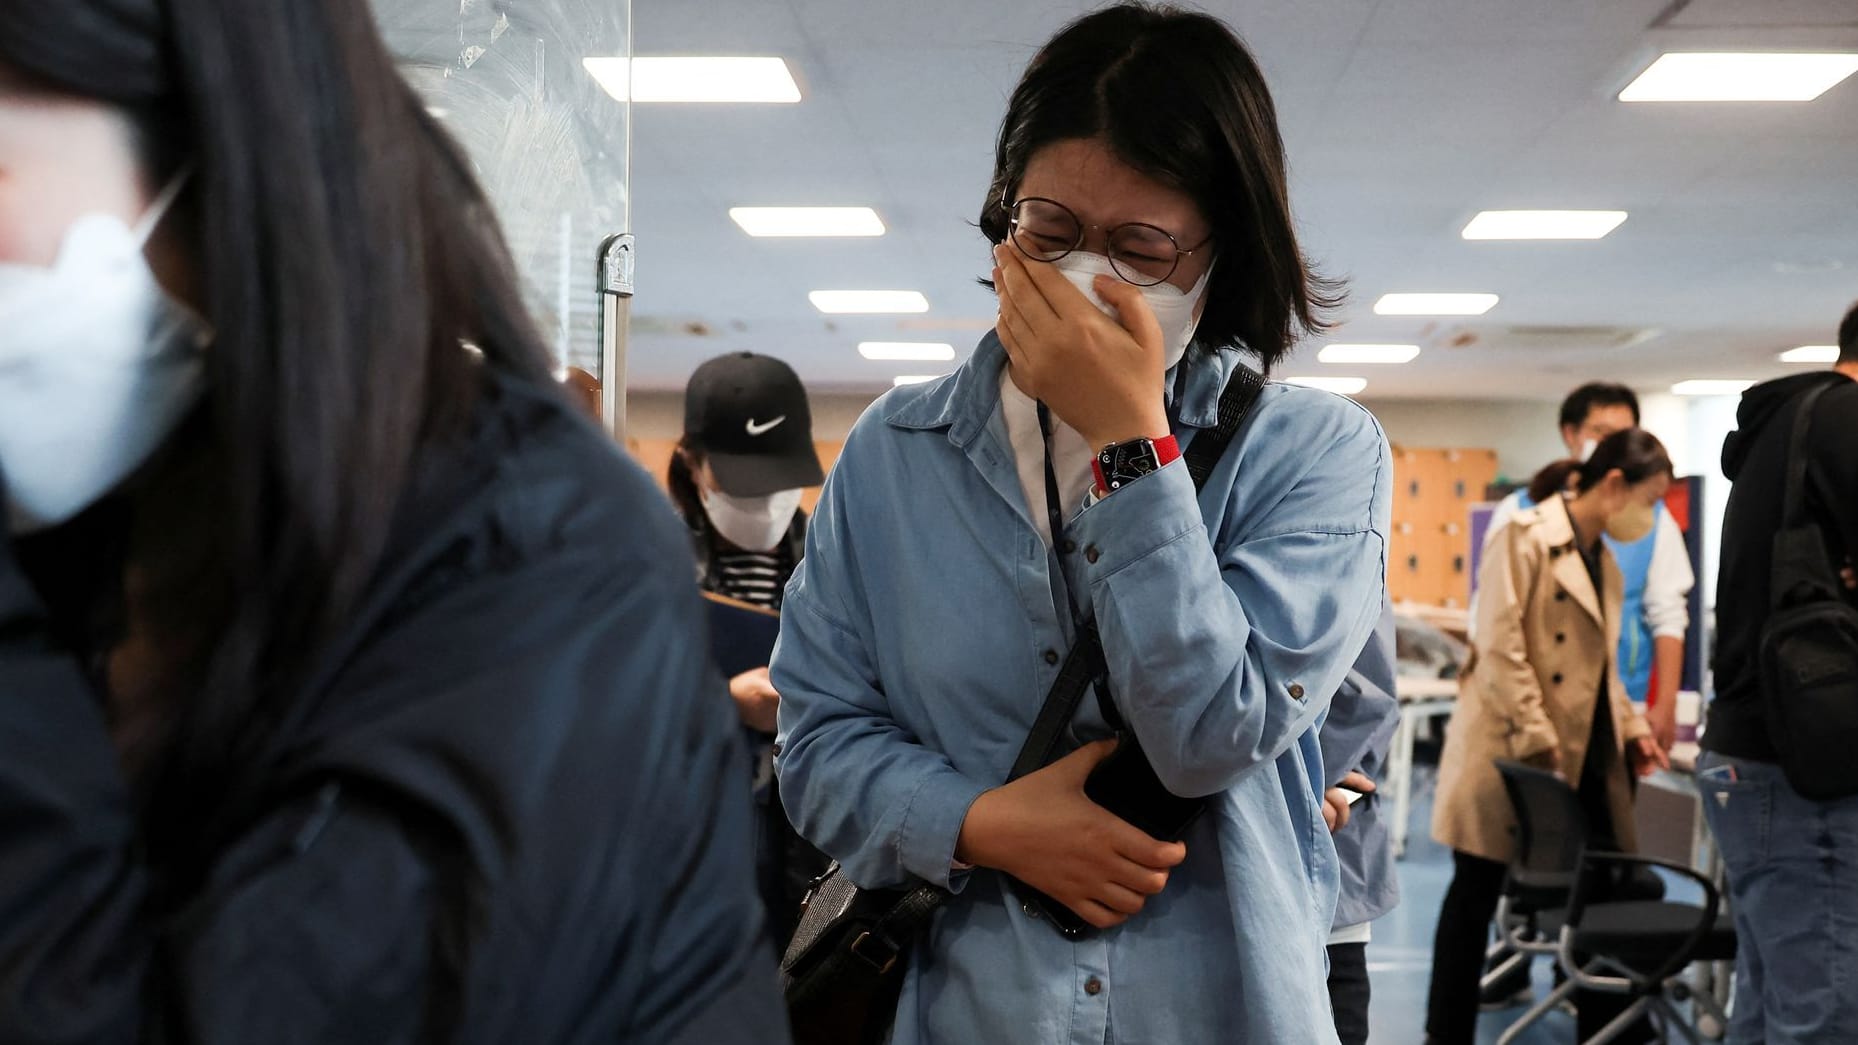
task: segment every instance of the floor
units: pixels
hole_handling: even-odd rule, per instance
[[[1406,856],[1397,864],[1402,893],[1400,906],[1374,924],[1374,937],[1367,950],[1371,984],[1371,1045],[1422,1045],[1432,940],[1440,904],[1451,878],[1450,852],[1431,839],[1429,831],[1436,767],[1422,762],[1414,767],[1414,796]],[[1565,1013],[1551,1012],[1519,1038],[1518,1045],[1568,1045],[1574,1041],[1574,1019]],[[1526,1011],[1526,1007],[1482,1015],[1479,1027],[1478,1045],[1490,1045]],[[1667,899],[1700,904],[1702,895],[1690,884],[1666,875]],[[1546,958],[1534,963],[1537,998],[1550,990],[1552,971]]]

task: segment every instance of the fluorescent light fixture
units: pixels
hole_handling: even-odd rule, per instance
[[[1754,385],[1755,381],[1726,379],[1697,379],[1679,382],[1670,388],[1673,394],[1683,396],[1734,396],[1739,395]]]
[[[643,103],[798,103],[802,95],[784,59],[771,57],[584,57],[583,66],[615,100]]]
[[[868,207],[736,207],[729,211],[730,217],[749,235],[755,237],[872,237],[884,235],[887,230],[875,211]]]
[[[1499,295],[1483,293],[1390,293],[1382,296],[1374,305],[1374,312],[1379,315],[1404,316],[1477,316],[1485,314],[1499,302]]]
[[[929,311],[929,304],[922,293],[914,291],[868,291],[832,290],[810,292],[809,299],[820,312],[830,314],[877,314],[922,313]]]
[[[1356,395],[1366,389],[1367,379],[1355,377],[1327,377],[1309,376],[1307,377],[1291,377],[1284,379],[1289,383],[1318,389],[1342,395]]]
[[[1420,346],[1407,344],[1329,344],[1319,352],[1319,361],[1328,364],[1399,364],[1409,362],[1421,352]]]
[[[894,387],[901,387],[935,381],[940,379],[941,375],[909,375],[896,377],[893,382]]]
[[[1800,347],[1783,352],[1779,356],[1780,362],[1796,364],[1832,364],[1838,361],[1840,350],[1837,345],[1814,345]]]
[[[1669,102],[1812,101],[1858,71],[1858,53],[1728,53],[1665,53],[1617,96],[1623,102]]]
[[[955,357],[955,348],[950,344],[940,343],[892,342],[862,342],[857,349],[865,359],[876,361],[952,361]]]
[[[1627,219],[1627,213],[1622,211],[1537,210],[1515,210],[1511,211],[1482,211],[1461,232],[1465,240],[1595,240],[1603,238]]]

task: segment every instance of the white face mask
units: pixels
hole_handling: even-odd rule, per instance
[[[744,551],[765,552],[773,550],[787,533],[802,501],[802,489],[792,489],[761,497],[733,497],[719,491],[701,490],[702,504],[713,526],[723,538]]]
[[[20,534],[60,525],[110,493],[148,459],[200,397],[203,386],[203,347],[210,339],[204,320],[168,296],[158,284],[143,253],[144,244],[184,182],[184,176],[167,187],[134,230],[114,216],[87,214],[71,224],[52,267],[0,263],[0,485],[4,485],[11,533]]]
[[[1168,282],[1139,289],[1162,330],[1164,349],[1164,369],[1172,369],[1180,362],[1192,341],[1199,319],[1196,313],[1213,271],[1210,266],[1190,291],[1183,292]],[[1111,318],[1120,320],[1117,310],[1098,295],[1094,287],[1095,278],[1100,275],[1120,280],[1108,259],[1101,255],[1075,250],[1052,263],[1066,278]]]

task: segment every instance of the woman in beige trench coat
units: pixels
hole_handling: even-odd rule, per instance
[[[1441,759],[1433,836],[1454,851],[1455,874],[1441,911],[1435,942],[1427,1028],[1429,1045],[1457,1045],[1473,1041],[1487,928],[1497,905],[1507,863],[1513,857],[1515,817],[1494,764],[1512,759],[1557,771],[1578,790],[1589,821],[1591,845],[1629,850],[1635,845],[1629,772],[1666,764],[1645,720],[1633,710],[1615,668],[1624,582],[1600,535],[1635,527],[1668,488],[1673,468],[1659,440],[1637,428],[1606,438],[1584,464],[1567,460],[1542,471],[1530,488],[1537,507],[1521,512],[1498,535],[1480,569],[1476,645],[1461,678],[1460,694]],[[1595,999],[1582,998],[1583,1026],[1609,1007]]]

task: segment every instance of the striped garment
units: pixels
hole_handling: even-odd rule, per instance
[[[711,583],[718,594],[756,605],[778,609],[787,576],[791,571],[784,562],[784,556],[773,553],[738,552],[717,552],[713,562]]]

